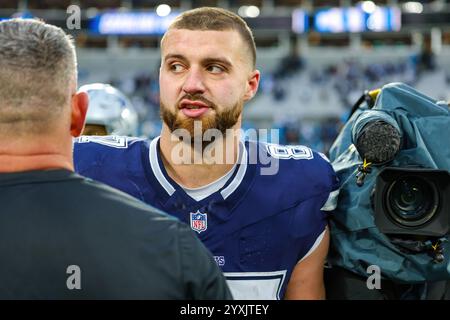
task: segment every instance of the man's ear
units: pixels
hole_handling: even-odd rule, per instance
[[[253,70],[251,74],[247,81],[246,86],[246,91],[244,97],[244,101],[247,101],[251,99],[256,93],[258,89],[260,78],[260,71],[258,70]]]
[[[72,96],[71,107],[71,125],[70,129],[72,137],[77,137],[81,135],[84,127],[86,116],[88,108],[88,97],[87,93],[83,92],[79,92]]]

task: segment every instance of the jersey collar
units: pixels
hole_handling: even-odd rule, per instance
[[[187,195],[183,189],[174,181],[169,177],[165,169],[161,158],[159,145],[160,135],[150,142],[148,155],[148,159],[144,163],[148,164],[150,174],[148,178],[153,185],[159,189],[158,195],[164,204],[168,202],[171,197],[177,194],[185,196],[194,202],[196,201]],[[245,193],[253,177],[255,169],[253,165],[248,165],[248,154],[246,146],[244,142],[240,140],[240,150],[238,162],[238,168],[228,182],[218,191],[220,194],[218,201],[226,201],[228,209],[232,209],[239,200]],[[197,202],[200,206],[206,199],[207,202],[211,196]]]

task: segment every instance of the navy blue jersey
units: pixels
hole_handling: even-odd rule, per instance
[[[83,136],[76,140],[74,147],[75,168],[78,173],[102,182],[121,190],[178,218],[189,225],[213,254],[226,277],[235,299],[283,299],[287,283],[296,264],[313,251],[320,241],[327,222],[327,211],[334,209],[338,186],[338,181],[331,166],[324,156],[302,146],[280,146],[246,141],[242,143],[238,164],[232,176],[220,190],[199,201],[193,200],[166,172],[159,153],[159,137],[151,141],[124,137],[99,137]],[[258,159],[278,160],[277,174],[263,175],[265,163]],[[254,158],[255,149],[259,156]]]

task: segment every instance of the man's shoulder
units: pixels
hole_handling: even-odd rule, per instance
[[[77,202],[81,212],[95,212],[96,214],[91,216],[93,218],[97,215],[100,219],[104,214],[106,219],[117,219],[127,221],[135,220],[138,223],[146,221],[155,227],[165,225],[168,229],[176,225],[181,224],[178,219],[165,213],[160,210],[141,201],[121,191],[100,182],[74,174],[77,179],[68,190],[72,199]]]

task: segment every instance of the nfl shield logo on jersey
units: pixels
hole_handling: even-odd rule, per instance
[[[190,213],[190,223],[192,230],[193,230],[199,233],[206,230],[207,228],[207,214],[205,213],[203,214],[198,211],[195,213]]]

